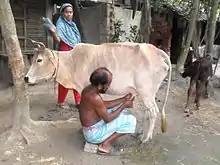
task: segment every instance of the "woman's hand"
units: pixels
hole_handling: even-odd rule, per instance
[[[50,33],[56,33],[56,26],[53,25],[49,30],[52,32]]]
[[[52,33],[54,33],[52,34],[56,33],[56,27],[51,21],[49,18],[46,18],[42,17],[42,21],[45,23],[43,24],[47,30],[48,30]]]

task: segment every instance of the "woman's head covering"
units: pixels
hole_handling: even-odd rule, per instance
[[[65,3],[61,6],[60,10],[61,14],[66,7],[70,7],[73,8],[73,6],[69,3]]]

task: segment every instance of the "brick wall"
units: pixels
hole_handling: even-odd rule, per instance
[[[154,45],[159,47],[166,51],[166,52],[170,53],[171,43],[172,33],[171,28],[172,30],[172,25],[165,20],[165,16],[158,14],[154,14],[154,16],[152,18],[152,30],[150,39],[150,43],[154,44]]]

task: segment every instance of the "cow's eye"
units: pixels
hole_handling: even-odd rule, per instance
[[[37,59],[38,64],[39,63],[42,62],[42,59]]]

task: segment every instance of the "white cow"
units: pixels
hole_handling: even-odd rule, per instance
[[[153,138],[152,137],[156,119],[159,110],[155,100],[156,94],[169,69],[169,75],[167,91],[163,107],[162,106],[161,117],[162,121],[161,125],[162,132],[166,131],[165,107],[167,100],[171,79],[171,63],[168,55],[163,51],[150,44],[140,43],[107,43],[98,45],[78,43],[71,51],[57,51],[46,48],[43,43],[34,41],[32,42],[39,47],[35,49],[35,53],[31,67],[25,77],[25,81],[31,83],[35,83],[41,80],[47,80],[53,78],[67,88],[74,88],[81,92],[85,86],[89,85],[89,76],[97,67],[106,67],[113,73],[113,80],[110,88],[108,89],[107,94],[116,95],[124,95],[130,92],[134,95],[140,95],[146,107],[143,128],[142,142],[144,143]],[[149,121],[149,127],[147,128],[146,121]]]

